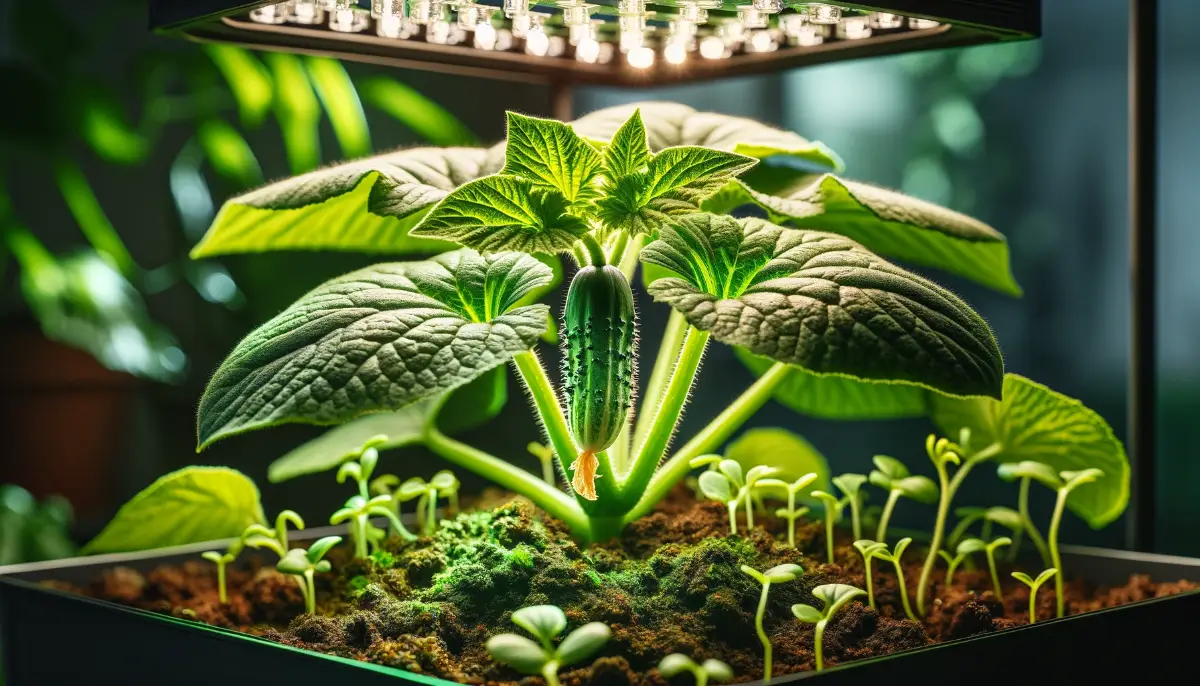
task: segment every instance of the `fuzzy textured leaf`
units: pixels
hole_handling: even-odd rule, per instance
[[[638,171],[613,180],[605,196],[596,201],[597,215],[607,228],[627,231],[631,234],[651,234],[677,215],[698,212],[703,201],[718,191],[736,176],[752,167],[757,161],[753,158],[733,153],[695,146],[670,147],[656,154],[644,171]]]
[[[484,256],[470,250],[458,250],[424,262],[380,264],[324,283],[243,340],[215,372],[200,402],[198,430],[201,448],[224,436],[285,422],[337,424],[367,413],[396,409],[460,386],[507,361],[514,354],[531,348],[547,328],[548,308],[543,305],[514,307],[524,296],[551,281],[552,271],[533,257],[513,252]]]
[[[196,259],[225,254],[279,250],[334,250],[389,254],[433,254],[453,247],[444,241],[412,238],[409,233],[429,208],[462,184],[482,176],[488,150],[471,148],[418,148],[386,154],[329,167],[276,182],[226,201],[206,234],[190,255]]]
[[[876,253],[917,265],[936,268],[961,276],[1008,295],[1020,296],[1022,292],[1011,272],[1007,242],[1002,234],[981,221],[925,201],[890,190],[825,174],[812,179],[801,179],[796,188],[785,188],[776,195],[756,191],[747,184],[731,184],[722,194],[720,207],[707,205],[705,209],[728,211],[743,204],[754,203],[766,209],[771,220],[786,225],[835,233],[851,238]]]
[[[568,213],[569,200],[557,190],[538,187],[529,180],[515,176],[495,175],[475,180],[460,187],[441,201],[412,232],[413,236],[451,241],[482,252],[508,251],[554,253],[570,250],[575,243],[589,228],[586,221]]]
[[[646,130],[639,111],[635,110],[629,119],[620,127],[604,150],[604,172],[611,180],[630,175],[644,170],[651,160]]]
[[[821,373],[906,381],[950,394],[1000,396],[1004,365],[994,337],[983,319],[947,289],[888,263],[852,241],[837,235],[779,227],[759,219],[699,214],[680,218],[641,252],[642,259],[682,275],[654,281],[648,291],[684,314],[690,324],[727,344],[745,346],[750,352]]]
[[[555,189],[571,203],[595,195],[594,181],[601,171],[603,161],[599,153],[573,130],[570,125],[554,120],[535,118],[509,112],[503,174],[521,177],[538,186]]]
[[[933,397],[933,420],[945,434],[954,435],[963,427],[970,428],[972,445],[984,446],[998,441],[1004,448],[993,460],[999,463],[1031,461],[1048,465],[1058,472],[1097,468],[1105,473],[1105,478],[1080,486],[1067,501],[1067,507],[1094,528],[1101,528],[1118,518],[1128,504],[1130,484],[1130,465],[1123,446],[1104,419],[1078,401],[1018,375],[1008,373],[1004,380],[1003,400]]]
[[[192,466],[165,475],[140,492],[124,505],[98,535],[83,548],[83,554],[128,552],[237,537],[250,525],[265,522],[258,489],[251,479],[238,471],[222,467],[202,467]]]
[[[617,106],[595,111],[574,121],[571,126],[582,136],[590,140],[608,141],[638,110],[644,119],[650,147],[655,151],[675,146],[695,145],[733,152],[761,159],[785,158],[827,169],[839,169],[842,165],[840,158],[822,143],[809,141],[794,133],[774,128],[751,119],[714,113],[700,112],[683,104],[651,101]]]

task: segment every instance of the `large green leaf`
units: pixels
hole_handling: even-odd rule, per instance
[[[273,101],[273,87],[269,72],[251,51],[231,45],[216,43],[207,43],[202,46],[204,51],[212,60],[226,81],[237,103],[241,123],[250,128],[257,128],[265,119],[271,108]]]
[[[582,136],[593,141],[608,141],[639,109],[653,150],[686,145],[701,146],[740,154],[761,159],[784,158],[799,160],[829,169],[840,169],[841,162],[837,155],[819,142],[811,142],[794,133],[777,129],[751,119],[713,113],[699,112],[685,105],[666,102],[642,102],[612,107],[593,112],[574,121],[571,126]]]
[[[83,554],[127,552],[237,537],[251,524],[265,522],[258,489],[251,479],[238,471],[222,467],[203,467],[191,466],[163,476],[122,506],[113,519],[83,550]]]
[[[593,147],[578,136],[570,126],[559,121],[528,117],[509,111],[504,174],[523,178],[538,186],[558,190],[570,203],[595,195],[595,180],[601,170],[602,158]]]
[[[1031,461],[1046,464],[1058,472],[1097,468],[1105,473],[1104,479],[1078,487],[1067,501],[1067,507],[1094,528],[1104,527],[1121,515],[1129,502],[1130,466],[1123,446],[1104,419],[1078,401],[1016,374],[1006,374],[1002,400],[979,398],[962,399],[932,396],[933,419],[944,434],[954,436],[964,427],[971,428],[971,445],[977,449],[998,442],[1003,448],[993,461],[1004,463]]]
[[[463,148],[418,148],[391,153],[330,167],[277,182],[226,201],[208,232],[192,252],[194,259],[229,253],[280,250],[340,250],[390,254],[433,254],[453,247],[442,241],[417,239],[407,235],[426,211],[458,186],[479,177],[488,154],[485,149]]]
[[[817,373],[849,375],[867,379],[903,380],[952,394],[1000,396],[1004,365],[994,337],[982,318],[948,290],[886,262],[854,242],[838,235],[785,228],[760,220],[697,213],[678,220],[642,251],[642,259],[682,275],[655,280],[649,293],[683,313],[693,327],[710,332],[715,339],[782,362],[798,365]]]
[[[1007,242],[1002,234],[983,222],[922,200],[881,188],[825,174],[814,178],[806,178],[796,185],[771,194],[752,189],[747,184],[733,185],[725,189],[717,204],[710,203],[704,208],[713,211],[728,211],[737,206],[752,202],[765,208],[773,221],[801,228],[822,230],[847,236],[877,253],[919,265],[937,268],[959,275],[1006,294],[1016,296],[1022,293],[1011,272]]]
[[[739,174],[751,168],[757,160],[739,154],[695,146],[666,148],[652,157],[646,168],[611,180],[605,196],[596,201],[598,216],[608,228],[628,231],[632,234],[652,234],[674,216],[699,211],[701,203],[719,190]]]
[[[372,149],[369,129],[358,93],[353,82],[340,61],[328,57],[306,56],[305,61],[307,72],[324,108],[335,134],[344,157],[348,159],[369,155]]]
[[[358,90],[364,102],[380,109],[426,140],[435,145],[452,146],[478,145],[478,141],[473,133],[447,110],[409,86],[387,76],[374,76],[361,80]]]
[[[273,482],[282,482],[302,475],[330,470],[339,466],[345,455],[357,449],[372,437],[382,435],[388,440],[377,447],[380,451],[418,444],[424,440],[425,430],[430,420],[436,418],[439,429],[447,433],[466,430],[482,424],[497,415],[507,401],[506,368],[500,365],[467,384],[447,393],[424,399],[393,412],[368,414],[331,429],[278,458],[268,467],[268,479]]]
[[[538,185],[526,178],[501,174],[477,179],[458,188],[439,202],[411,232],[412,236],[452,241],[483,252],[510,251],[549,253],[568,251],[589,228],[585,219],[569,214],[570,202],[560,191]]]
[[[604,170],[607,177],[615,179],[642,171],[650,163],[652,156],[649,149],[647,133],[639,111],[635,110],[633,114],[617,131],[604,149]]]
[[[834,374],[814,374],[801,367],[792,366],[786,378],[775,388],[774,399],[795,412],[818,418],[840,420],[886,419],[925,416],[928,412],[928,391],[923,387],[901,381],[874,380]],[[755,355],[740,347],[735,347],[736,356],[758,377],[777,362],[768,358]]]
[[[344,422],[366,413],[397,409],[462,385],[510,359],[513,354],[530,349],[547,329],[548,309],[545,305],[515,306],[523,298],[552,279],[551,269],[529,255],[504,253],[484,257],[471,250],[459,250],[422,262],[381,264],[328,281],[243,339],[216,371],[199,403],[198,436],[201,448],[224,436],[281,423],[296,422],[326,425]]]
[[[830,469],[826,458],[803,437],[781,428],[757,428],[746,431],[726,448],[725,457],[735,461],[747,472],[755,466],[766,466],[780,470],[774,477],[787,482],[792,482],[809,473],[816,473],[818,478],[812,485],[813,490],[831,491]]]

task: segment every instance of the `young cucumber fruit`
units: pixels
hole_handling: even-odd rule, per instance
[[[568,417],[573,436],[581,451],[572,466],[574,489],[586,499],[596,499],[594,482],[597,464],[595,454],[612,445],[626,424],[634,395],[636,320],[632,291],[626,277],[614,266],[586,266],[577,272],[570,285],[564,311],[562,345],[563,384],[568,406]]]

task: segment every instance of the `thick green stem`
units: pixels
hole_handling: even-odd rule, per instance
[[[629,234],[624,231],[619,231],[617,235],[612,247],[608,254],[609,256],[606,263],[619,266],[625,257],[627,247],[629,243]],[[631,278],[627,276],[627,281]]]
[[[1049,551],[1045,541],[1030,517],[1028,504],[1031,478],[1026,477],[1021,479],[1018,503],[1018,512],[1024,524],[1025,530],[1041,556],[1044,567],[1052,566]]]
[[[1066,501],[1069,494],[1068,489],[1059,489],[1048,535],[1049,539],[1048,543],[1052,564],[1050,565],[1059,571],[1055,575],[1056,611],[1056,616],[1060,618],[1065,615],[1064,574],[1058,547],[1058,535]]]
[[[823,654],[822,647],[824,630],[827,623],[827,619],[822,619],[816,623],[815,628],[814,637],[815,671],[820,671],[824,669],[823,660]]]
[[[903,608],[907,617],[915,621],[919,621],[910,604],[906,580],[899,556],[892,558],[897,577],[898,589],[899,589]]]
[[[599,267],[607,264],[607,259],[605,255],[603,247],[589,234],[583,234],[581,241],[589,256],[592,266]]]
[[[709,676],[706,670],[700,666],[691,670],[694,677],[694,686],[707,686]]]
[[[755,618],[756,631],[764,650],[764,672],[763,683],[765,684],[770,682],[772,674],[772,645],[769,636],[765,633],[764,620],[770,586],[771,582],[768,580],[763,582],[762,591]]]
[[[308,569],[304,571],[304,596],[306,607],[307,614],[315,614],[315,586],[314,573],[312,569]]]
[[[994,548],[990,547],[985,550],[987,557],[989,568],[993,583],[994,594],[998,600],[1003,600],[1003,595],[995,560],[995,552]]]
[[[533,400],[544,429],[564,474],[568,473],[566,468],[578,455],[579,451],[573,439],[557,395],[537,355],[531,350],[514,355],[513,360]],[[615,478],[606,453],[602,452],[595,454],[599,464],[597,472],[596,487],[598,500],[605,500],[604,507],[618,506],[618,492]],[[589,501],[584,508],[595,508]]]
[[[637,450],[630,470],[621,486],[623,496],[632,505],[642,496],[661,461],[680,418],[702,359],[710,333],[689,327],[685,336],[679,358],[645,439]]]
[[[542,674],[547,686],[560,686],[560,683],[558,679],[557,672],[560,665],[557,661],[550,661],[545,664],[542,669]]]
[[[918,584],[917,595],[917,612],[922,616],[926,615],[925,596],[930,576],[937,558],[937,551],[941,549],[945,531],[945,524],[953,497],[975,464],[987,458],[972,457],[966,460],[949,481],[944,463],[936,464],[940,489],[939,503],[933,536]],[[976,455],[984,455],[984,450]]]
[[[876,541],[886,544],[886,534],[889,522],[895,506],[902,492],[893,488],[890,492],[880,517],[877,530]]]
[[[747,533],[748,535],[754,526],[754,511],[753,504],[749,487],[747,487],[743,500],[746,514],[747,526]]]
[[[55,160],[54,171],[59,189],[72,215],[90,244],[100,253],[109,258],[116,269],[128,279],[136,277],[136,264],[102,208],[83,172],[74,161],[64,158]]]
[[[355,515],[353,525],[354,529],[355,551],[355,557],[359,559],[365,559],[368,555],[367,543],[368,535],[368,516],[365,514]]]
[[[222,605],[228,603],[226,580],[226,562],[222,560],[217,562],[217,573],[218,583],[219,601]]]
[[[727,505],[730,521],[730,535],[737,535],[737,512],[738,504],[736,500],[732,500]]]
[[[643,442],[655,416],[653,409],[658,406],[678,357],[688,326],[685,316],[672,308],[650,377],[642,397],[634,432],[634,444],[640,446]]]
[[[827,504],[825,515],[825,526],[827,549],[827,561],[830,565],[834,563],[834,515],[833,508]]]
[[[487,478],[498,486],[527,497],[540,508],[565,523],[575,535],[587,540],[590,530],[587,517],[574,499],[532,474],[516,467],[503,460],[446,436],[434,428],[427,430],[426,445],[430,450],[454,464]]]
[[[788,366],[777,362],[700,432],[674,454],[654,475],[637,504],[626,516],[625,522],[631,522],[648,513],[691,469],[689,462],[692,458],[713,451],[725,442],[771,398],[776,388],[789,374]]]
[[[431,488],[429,494],[427,508],[428,506],[424,535],[432,535],[436,527],[436,512],[438,495],[436,489]]]
[[[1036,622],[1036,607],[1037,593],[1040,587],[1036,586],[1032,586],[1030,590],[1029,601],[1029,623],[1032,624]]]
[[[624,253],[620,258],[618,268],[631,283],[639,262],[640,252],[646,241],[646,235],[638,235],[630,239]]]

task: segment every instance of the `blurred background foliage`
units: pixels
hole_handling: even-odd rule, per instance
[[[192,462],[235,465],[263,483],[267,508],[296,507],[313,516],[337,506],[345,495],[320,475],[271,486],[264,482],[267,463],[321,430],[293,425],[221,442],[198,458],[194,454],[194,404],[211,370],[239,337],[325,278],[376,260],[366,255],[311,253],[248,255],[192,263],[185,256],[224,199],[251,186],[329,162],[405,145],[490,143],[502,137],[504,109],[549,115],[550,93],[539,87],[201,46],[146,34],[142,0],[107,3],[104,11],[70,0],[0,1],[0,86],[21,96],[0,109],[0,219],[15,267],[3,275],[5,326],[34,315],[47,334],[86,348],[106,365],[173,382],[140,384],[122,426],[112,507],[160,474]],[[1103,415],[1124,437],[1129,327],[1125,0],[1053,0],[1045,3],[1043,41],[875,59],[766,76],[643,91],[580,88],[573,95],[576,112],[642,99],[675,100],[703,109],[758,118],[830,144],[847,162],[847,176],[892,187],[979,217],[1007,234],[1023,299],[1008,298],[944,274],[929,274],[964,295],[996,328],[1009,368],[1080,399]],[[1200,464],[1190,456],[1200,428],[1191,416],[1200,402],[1200,360],[1193,351],[1200,328],[1200,282],[1191,266],[1200,238],[1187,220],[1200,214],[1200,197],[1194,193],[1200,49],[1186,29],[1200,21],[1200,2],[1165,0],[1162,4],[1161,332],[1160,547],[1164,552],[1200,553],[1200,503],[1194,497]],[[869,471],[871,455],[884,452],[920,466],[927,420],[839,423],[804,418],[772,403],[751,426],[784,426],[807,437],[838,471]],[[712,348],[682,431],[696,431],[752,379],[728,348]],[[539,434],[524,402],[509,402],[496,421],[464,436],[536,471],[524,447]],[[1010,504],[1012,489],[983,473],[967,482],[960,505]],[[429,475],[443,466],[422,450],[387,455],[401,476]],[[655,351],[666,313],[640,292],[643,350]],[[1073,542],[1120,546],[1125,538],[1119,524],[1097,533],[1076,522],[1064,535]],[[910,507],[898,526],[923,522],[930,514]],[[103,521],[80,514],[82,531]],[[482,484],[462,474],[468,489]]]

